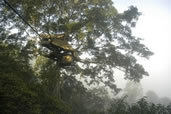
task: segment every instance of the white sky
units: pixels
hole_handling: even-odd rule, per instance
[[[143,13],[139,20],[137,24],[136,29],[133,31],[135,35],[140,37],[144,39],[144,43],[148,48],[156,54],[149,59],[151,60],[141,60],[140,62],[144,65],[145,69],[149,72],[150,76],[148,77],[144,77],[141,82],[143,86],[144,91],[152,90],[156,92],[160,97],[170,97],[171,99],[171,51],[170,53],[171,45],[171,0],[113,0],[114,2],[115,7],[121,12],[125,10],[131,5],[137,6],[138,10]],[[123,84],[125,83],[122,79],[118,79],[117,83],[120,87],[124,87]]]

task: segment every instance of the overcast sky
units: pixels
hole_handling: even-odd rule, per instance
[[[137,24],[136,29],[133,31],[136,36],[141,37],[144,39],[143,43],[152,51],[156,54],[149,59],[151,60],[141,60],[140,62],[144,65],[145,69],[149,72],[150,76],[148,77],[144,77],[141,82],[143,86],[144,91],[152,90],[156,92],[160,97],[170,97],[171,99],[171,50],[170,52],[171,46],[171,0],[113,0],[114,2],[115,7],[117,8],[119,12],[121,12],[125,10],[131,5],[137,6],[137,7],[142,14]],[[117,84],[121,87],[123,87],[124,82],[125,83],[122,79],[118,79]]]

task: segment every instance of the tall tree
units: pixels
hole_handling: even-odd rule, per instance
[[[60,68],[61,77],[64,72],[66,75],[79,76],[84,79],[87,84],[97,84],[101,83],[118,92],[118,90],[115,84],[114,75],[114,68],[119,69],[125,72],[125,78],[130,80],[139,81],[144,75],[148,75],[143,66],[138,63],[135,54],[141,57],[148,58],[153,54],[145,45],[141,43],[142,39],[134,36],[132,34],[131,28],[135,26],[139,16],[141,14],[136,7],[132,6],[127,10],[122,13],[118,13],[112,1],[113,0],[43,0],[45,1],[39,0],[8,0],[11,6],[16,9],[17,12],[21,14],[24,19],[33,26],[34,29],[40,33],[49,34],[50,36],[56,34],[65,33],[65,41],[73,47],[75,52],[77,56],[74,60],[73,65],[66,68]],[[0,5],[0,10],[1,16],[0,20],[10,28],[20,28],[21,36],[25,29],[29,34],[34,32],[17,16],[4,2],[5,0],[0,2],[4,5]],[[41,51],[48,50],[43,48]],[[58,65],[58,62],[53,62],[57,65]]]
[[[0,39],[0,50],[1,50],[0,55],[0,113],[4,114],[9,113],[34,114],[60,113],[65,114],[69,114],[70,113],[70,109],[68,105],[67,105],[62,101],[53,96],[49,95],[44,87],[44,85],[40,83],[38,78],[35,76],[33,71],[29,63],[26,62],[29,62],[27,58],[28,56],[16,45],[11,44],[7,43],[3,43]],[[0,35],[0,38],[4,37],[5,35],[4,33],[3,36]]]

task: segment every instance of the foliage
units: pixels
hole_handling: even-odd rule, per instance
[[[85,88],[82,84],[82,82],[80,82],[73,76],[68,77],[67,75],[62,77],[63,84],[61,88],[62,100],[59,99],[53,95],[51,95],[47,92],[51,92],[46,88],[50,86],[43,82],[41,84],[39,79],[45,82],[48,78],[47,77],[37,78],[29,66],[25,62],[23,63],[22,61],[18,62],[18,60],[22,60],[22,55],[17,47],[12,45],[6,44],[1,44],[0,49],[3,50],[0,54],[0,109],[0,113],[11,113],[15,112],[18,113],[31,114],[29,113],[36,114],[47,114],[52,113],[59,114],[57,113],[66,114],[70,113],[75,114],[105,114],[105,99],[107,95],[104,94],[103,88],[99,89],[97,88],[90,91]],[[125,100],[125,98],[119,99],[113,99],[111,106],[108,110],[108,114],[158,114],[163,114],[161,113],[167,114],[171,113],[171,105],[155,104],[147,101],[145,97],[135,103],[129,105]],[[49,71],[52,68],[50,67],[46,75],[50,76],[51,72]],[[48,58],[47,61],[44,61],[45,63],[49,64]],[[44,75],[39,72],[39,76]],[[44,60],[47,58],[41,58]],[[49,83],[50,84],[51,80]]]
[[[113,77],[114,73],[113,71],[115,67],[125,72],[125,78],[130,80],[139,81],[144,75],[148,75],[143,66],[138,63],[134,55],[136,54],[141,57],[148,58],[153,54],[145,45],[141,43],[142,39],[134,36],[132,34],[131,28],[135,26],[139,16],[141,14],[136,7],[132,6],[129,9],[122,13],[118,13],[111,0],[79,0],[47,0],[43,1],[39,0],[34,1],[32,0],[9,0],[10,4],[22,15],[24,19],[30,23],[39,33],[50,34],[55,34],[64,33],[66,38],[67,42],[72,45],[77,53],[80,59],[83,59],[84,62],[79,61],[75,60],[74,65],[67,69],[63,69],[63,71],[68,72],[67,74],[75,76],[81,75],[84,79],[89,85],[102,83],[103,84],[118,92],[119,90],[115,84],[115,81]],[[18,28],[22,36],[25,30],[30,34],[32,32],[8,7],[2,5],[0,8],[0,11],[2,15],[0,19],[4,24],[8,25],[10,29],[13,28]],[[48,50],[43,48],[40,53]],[[86,59],[85,59],[81,58],[86,55]]]
[[[72,114],[89,114],[99,114],[104,112],[105,108],[104,109],[105,101],[104,103],[105,99],[102,97],[98,96],[99,95],[103,95],[103,93],[98,93],[100,94],[96,95],[94,91],[91,91],[85,88],[80,81],[78,81],[73,77],[65,77],[64,82],[62,88],[62,99],[72,106]]]
[[[106,113],[106,102],[110,100],[104,92],[103,89],[98,89],[88,90],[84,85],[83,81],[78,81],[78,78],[83,79],[87,86],[94,84],[101,84],[118,93],[119,90],[115,84],[114,75],[114,69],[121,69],[125,74],[125,79],[136,81],[139,81],[144,75],[148,75],[143,66],[138,63],[135,55],[149,59],[148,58],[153,54],[144,44],[140,43],[142,39],[134,36],[132,34],[131,28],[135,26],[139,16],[141,14],[136,7],[132,6],[129,9],[122,13],[118,13],[111,0],[30,0],[8,0],[12,7],[16,9],[21,14],[24,19],[34,27],[34,29],[40,33],[53,35],[63,33],[68,44],[70,44],[74,49],[78,57],[74,60],[73,64],[65,68],[61,68],[58,61],[51,60],[42,56],[44,53],[48,54],[51,50],[41,46],[37,37],[33,35],[35,33],[2,1],[0,1],[0,22],[0,75],[0,113],[5,113],[44,114],[67,114],[71,113],[76,114],[102,114]],[[154,106],[148,104],[145,100],[141,100],[134,105],[128,107],[127,103],[122,100],[118,100],[112,104],[109,113],[113,113],[122,114],[129,111],[143,111],[140,106],[144,102],[143,106]],[[165,107],[158,105],[157,106],[160,111],[165,110]],[[142,109],[148,110],[146,107]],[[18,32],[14,33],[15,29]]]
[[[146,97],[144,97],[140,99],[135,103],[130,105],[126,104],[128,103],[123,100],[125,99],[118,99],[116,100],[120,102],[116,102],[115,99],[112,104],[110,109],[109,110],[109,114],[170,114],[171,112],[170,107],[171,109],[170,105],[166,106],[159,104],[155,104],[151,102],[148,102],[146,99]]]
[[[169,105],[171,102],[170,98],[166,97],[161,97],[161,98],[153,91],[147,91],[146,96],[148,97],[148,101],[153,102],[155,104]]]
[[[17,47],[12,45],[4,44],[0,43],[0,48],[2,51],[0,54],[0,113],[11,113],[16,112],[14,113],[35,114],[48,113],[52,112],[55,113],[59,112],[68,113],[70,109],[69,108],[64,102],[59,100],[52,96],[49,96],[41,85],[37,82],[37,78],[33,75],[33,71],[30,69],[32,68],[26,65],[29,65],[24,62],[26,61],[22,61],[21,56]]]

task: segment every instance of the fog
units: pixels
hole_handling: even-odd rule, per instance
[[[139,59],[139,62],[142,63],[146,70],[149,72],[150,76],[146,77],[144,77],[141,81],[142,86],[144,94],[148,92],[146,91],[153,91],[160,97],[167,97],[171,98],[171,93],[170,89],[171,85],[171,69],[170,71],[171,65],[171,55],[170,51],[171,47],[170,43],[171,41],[171,34],[170,30],[171,22],[171,9],[170,4],[171,6],[171,1],[167,0],[118,0],[114,0],[114,4],[117,9],[121,12],[122,12],[129,7],[128,6],[132,5],[137,6],[137,7],[142,14],[139,19],[137,23],[137,25],[133,32],[134,32],[135,35],[144,39],[143,43],[152,51],[154,52],[154,55],[148,60],[143,59]],[[120,75],[116,76],[117,80],[117,85],[123,89],[127,81],[123,80],[123,77],[121,73]]]

